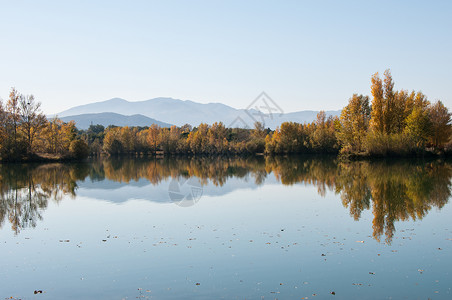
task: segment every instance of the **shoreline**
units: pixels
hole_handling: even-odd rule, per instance
[[[46,163],[67,162],[74,162],[81,161],[84,159],[79,159],[74,157],[50,154],[32,154],[32,155],[25,157],[20,158],[22,159],[8,159],[6,160],[0,159],[0,164],[5,164],[26,163]]]
[[[183,157],[190,158],[236,158],[245,157],[264,158],[302,157],[327,157],[337,159],[340,161],[369,161],[376,160],[409,159],[448,159],[452,157],[451,153],[443,152],[439,153],[435,153],[428,151],[421,153],[403,154],[391,153],[384,155],[375,155],[363,153],[346,154],[334,153],[314,153],[310,152],[302,153],[285,153],[281,154],[249,153],[237,154],[233,153],[213,154],[174,153],[166,155],[162,154],[153,154],[137,153],[110,155],[106,154],[96,155],[91,155],[82,159],[71,156],[67,156],[50,154],[34,154],[20,159],[4,160],[0,159],[0,165],[11,164],[34,163],[65,163],[80,162],[99,158],[103,159],[107,158],[118,159],[126,158],[149,159],[179,158]]]

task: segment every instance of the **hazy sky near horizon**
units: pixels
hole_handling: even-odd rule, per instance
[[[0,96],[5,102],[12,86],[25,94],[33,94],[43,105],[45,114],[57,113],[73,106],[119,97],[132,101],[146,100],[157,97],[168,97],[205,103],[219,102],[238,108],[244,108],[264,90],[285,112],[309,109],[318,110],[341,109],[353,93],[370,94],[370,78],[373,73],[391,69],[396,89],[420,90],[433,101],[441,100],[452,109],[452,95],[450,88],[452,81],[452,1],[171,1],[62,1],[0,0]]]

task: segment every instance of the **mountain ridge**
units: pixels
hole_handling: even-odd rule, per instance
[[[65,122],[74,121],[78,129],[88,129],[90,125],[102,125],[107,128],[109,125],[122,126],[120,127],[127,126],[131,127],[134,126],[139,126],[143,127],[148,126],[155,124],[161,127],[169,127],[173,124],[166,123],[140,114],[136,114],[128,116],[116,113],[110,112],[105,112],[103,113],[98,113],[84,114],[62,117],[60,119]]]
[[[268,113],[254,109],[237,109],[222,103],[212,102],[207,104],[195,102],[191,100],[183,100],[166,97],[160,97],[151,99],[139,101],[130,101],[120,98],[114,98],[102,101],[76,106],[61,112],[57,115],[61,118],[66,119],[70,116],[75,117],[75,116],[98,113],[114,113],[122,115],[126,117],[138,114],[152,119],[156,122],[160,122],[180,126],[187,124],[197,126],[201,123],[213,124],[215,122],[222,122],[228,127],[239,127],[252,128],[255,121],[261,121],[267,127],[274,129],[282,123],[291,121],[300,123],[311,122],[315,119],[318,111],[310,110],[300,111],[287,113],[277,112],[272,112],[269,108]],[[327,115],[339,116],[340,110],[325,111]],[[252,107],[265,107],[256,105]],[[272,110],[275,111],[277,106]]]

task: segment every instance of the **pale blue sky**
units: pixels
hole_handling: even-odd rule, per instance
[[[421,90],[432,100],[441,100],[451,109],[452,103],[450,88],[452,81],[452,1],[201,1],[50,1],[0,0],[0,97],[6,100],[11,86],[26,94],[32,93],[41,102],[46,113],[55,113],[76,105],[118,97],[133,101],[144,100],[156,97],[170,97],[206,103],[219,102],[238,108],[244,108],[264,90],[285,112],[309,109],[341,109],[353,93],[370,94],[370,78],[373,73],[391,69],[397,88]]]

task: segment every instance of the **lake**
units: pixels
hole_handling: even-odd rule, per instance
[[[452,299],[452,207],[449,202],[451,190],[452,164],[441,160],[410,160],[345,162],[332,158],[304,157],[225,158],[100,159],[78,164],[30,164],[0,165],[0,298],[14,299]]]

